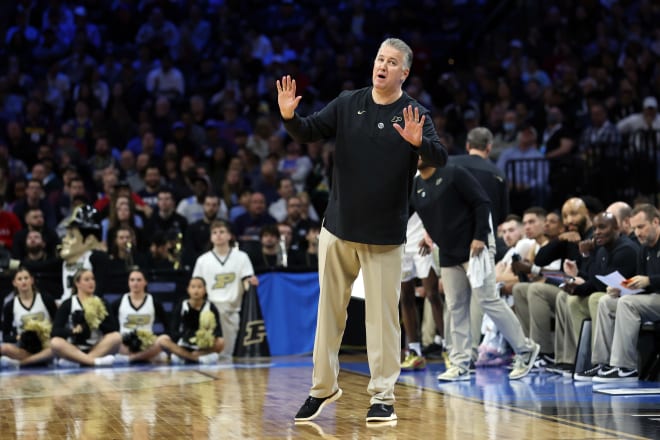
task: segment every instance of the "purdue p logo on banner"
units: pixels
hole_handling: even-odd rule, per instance
[[[265,326],[263,320],[254,320],[248,322],[245,329],[246,333],[243,341],[243,345],[246,346],[263,343],[266,336],[266,331]]]
[[[237,336],[234,356],[239,357],[270,357],[270,352],[266,328],[259,302],[259,300],[255,286],[249,286],[243,297],[239,330]]]

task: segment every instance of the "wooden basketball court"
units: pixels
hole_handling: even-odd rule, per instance
[[[402,374],[396,392],[397,426],[366,426],[365,417],[369,404],[366,388],[368,381],[366,360],[363,355],[342,356],[340,383],[344,393],[341,399],[324,410],[314,423],[294,425],[293,416],[307,396],[312,370],[310,357],[289,357],[211,366],[136,366],[117,368],[64,370],[52,368],[0,371],[0,439],[291,439],[296,438],[381,439],[463,439],[467,438],[566,439],[658,438],[660,431],[660,396],[611,396],[594,393],[591,384],[580,385],[546,373],[535,373],[521,381],[508,381],[504,369],[480,369],[471,381],[438,385],[435,375],[445,367],[440,363],[430,364],[426,371]],[[640,383],[640,386],[660,387],[658,383]]]

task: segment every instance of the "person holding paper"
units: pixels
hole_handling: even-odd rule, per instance
[[[637,259],[637,275],[627,279],[625,285],[628,289],[644,289],[641,293],[621,296],[618,289],[608,287],[607,294],[599,300],[592,354],[593,368],[583,373],[584,377],[591,377],[594,382],[636,382],[639,377],[637,366],[638,361],[637,344],[640,326],[643,322],[660,320],[660,212],[650,204],[643,204],[634,209],[632,213],[631,224],[642,246]]]
[[[607,212],[602,212],[594,217],[593,221],[596,250],[594,255],[579,273],[574,261],[570,260],[564,261],[564,271],[568,276],[573,277],[572,281],[566,282],[557,296],[556,305],[557,321],[566,324],[566,329],[563,340],[555,343],[564,343],[564,348],[570,347],[575,353],[582,321],[590,318],[588,306],[589,295],[598,292],[606,291],[607,286],[598,279],[597,275],[607,275],[615,271],[619,272],[626,278],[632,276],[636,269],[637,249],[629,238],[621,234],[615,216]],[[574,379],[581,380],[584,372],[577,372]]]

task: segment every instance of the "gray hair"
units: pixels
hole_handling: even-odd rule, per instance
[[[399,51],[403,54],[403,58],[404,68],[409,69],[411,68],[413,57],[413,52],[409,45],[400,39],[396,38],[388,38],[382,42],[379,50],[385,46],[389,46]]]
[[[492,144],[493,140],[493,134],[488,128],[484,127],[476,127],[469,131],[467,138],[467,142],[470,147],[478,150],[485,151],[488,145]]]

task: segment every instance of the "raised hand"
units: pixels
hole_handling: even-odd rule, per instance
[[[425,115],[420,116],[418,107],[413,108],[411,104],[408,107],[403,109],[404,127],[397,123],[392,124],[397,131],[407,142],[416,147],[421,146],[422,140],[423,128],[425,119]]]
[[[295,110],[303,96],[296,96],[296,81],[289,76],[291,75],[285,75],[281,80],[277,80],[276,83],[278,94],[278,103],[281,115],[283,119],[292,119],[295,114]]]

